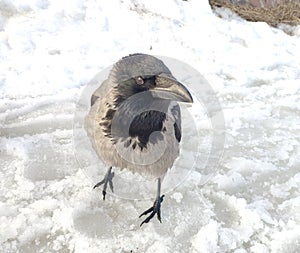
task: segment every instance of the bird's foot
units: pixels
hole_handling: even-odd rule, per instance
[[[113,184],[112,180],[114,176],[114,172],[111,171],[111,167],[107,172],[103,180],[97,183],[93,188],[94,189],[102,185],[103,183],[103,191],[102,189],[103,200],[105,200],[107,186],[109,183],[109,186],[112,192],[113,192]]]
[[[143,216],[144,215],[146,215],[151,212],[151,213],[140,225],[141,227],[144,223],[148,223],[157,213],[157,217],[160,222],[161,222],[161,211],[160,213],[161,204],[163,201],[164,195],[161,195],[163,196],[157,198],[154,203],[152,207],[147,210],[140,215],[139,218]]]

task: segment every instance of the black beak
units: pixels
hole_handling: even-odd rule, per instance
[[[190,103],[193,103],[193,99],[190,93],[184,85],[179,82],[172,76],[171,77],[163,74],[159,74],[161,75],[156,76],[156,85],[154,89],[151,91],[154,91],[155,95],[161,98],[165,99],[169,99],[174,101]]]

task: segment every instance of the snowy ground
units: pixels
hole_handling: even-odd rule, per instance
[[[300,252],[300,50],[300,34],[291,36],[264,23],[249,23],[222,10],[223,20],[213,14],[206,1],[140,1],[118,0],[114,1],[0,0],[0,159],[1,163],[0,180],[0,252],[210,252]],[[80,145],[81,138],[73,128],[78,122],[76,117],[82,96],[87,92],[86,84],[98,73],[122,57],[136,52],[172,57],[187,63],[201,73],[215,92],[223,111],[216,110],[210,119],[224,114],[225,124],[225,144],[221,141],[210,157],[214,165],[205,170],[205,160],[212,142],[212,132],[204,110],[198,104],[188,109],[196,122],[185,120],[183,156],[167,176],[163,189],[166,194],[162,207],[162,225],[156,220],[140,228],[138,215],[152,204],[154,184],[129,173],[119,173],[115,179],[116,194],[108,196],[106,202],[102,201],[100,192],[91,188],[106,171],[86,143]],[[191,163],[197,154],[201,154],[196,165]],[[190,129],[195,125],[199,127],[197,135]],[[209,181],[203,179],[204,170],[209,175]],[[221,151],[224,157],[218,161]],[[82,164],[85,158],[89,166]]]

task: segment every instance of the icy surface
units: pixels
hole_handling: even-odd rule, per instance
[[[208,252],[300,252],[300,36],[291,36],[264,23],[252,23],[244,21],[223,10],[223,20],[213,14],[207,1],[125,1],[117,0],[113,1],[1,0],[0,5],[0,182],[0,252]],[[116,172],[116,195],[108,195],[106,202],[102,201],[100,191],[92,190],[93,185],[106,170],[94,154],[87,152],[78,153],[74,143],[73,119],[77,111],[78,102],[87,84],[97,73],[124,56],[136,52],[169,56],[187,63],[199,71],[207,80],[216,93],[224,114],[226,131],[223,157],[209,178],[203,181],[202,164],[192,165],[196,153],[207,155],[205,147],[210,145],[209,133],[210,122],[197,105],[189,109],[200,130],[200,151],[194,142],[195,138],[190,121],[183,123],[186,141],[183,152],[184,156],[166,176],[163,190],[166,194],[162,207],[162,225],[156,219],[140,229],[138,215],[151,206],[155,191],[155,181],[145,181],[136,175],[126,172]],[[90,170],[84,170],[81,162],[84,158],[92,164]]]

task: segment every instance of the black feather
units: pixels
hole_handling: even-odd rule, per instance
[[[153,143],[157,142],[158,140],[162,140],[163,137],[161,133],[163,126],[163,122],[164,122],[166,118],[166,114],[164,112],[154,111],[147,111],[140,114],[134,118],[130,126],[129,131],[129,136],[134,137],[138,137],[139,143],[139,147],[140,145],[141,149],[146,148],[148,142],[150,141]],[[150,135],[158,130],[158,133],[151,136],[151,138],[150,139]]]
[[[178,142],[182,141],[181,140],[181,132],[177,124],[175,122],[174,125],[175,136]]]
[[[99,97],[95,95],[92,95],[91,98],[91,106],[93,106],[96,101]]]
[[[171,108],[171,112],[175,119],[174,127],[175,135],[176,138],[179,143],[181,140],[181,113],[180,108],[178,104],[177,104]]]

